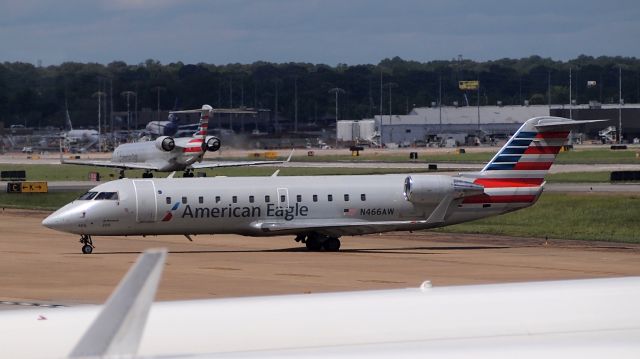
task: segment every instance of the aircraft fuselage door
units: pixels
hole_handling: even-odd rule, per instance
[[[289,206],[289,202],[288,189],[286,188],[277,188],[277,203],[278,207],[284,208],[288,208]]]
[[[155,222],[157,215],[157,198],[154,181],[150,180],[133,180],[136,202],[136,222]]]

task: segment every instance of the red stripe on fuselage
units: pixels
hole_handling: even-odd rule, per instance
[[[185,153],[197,152],[201,152],[202,151],[201,147],[187,147],[182,151]]]
[[[514,170],[547,170],[551,167],[552,163],[553,162],[517,162],[513,169]]]
[[[480,194],[482,195],[477,195],[468,197],[463,200],[463,203],[529,203],[535,201],[536,195],[495,195],[493,196],[485,194]]]
[[[535,138],[554,139],[565,139],[569,136],[569,132],[539,132],[536,136]]]
[[[561,147],[562,146],[529,146],[524,153],[525,154],[558,154]]]
[[[481,185],[487,188],[514,187],[533,187],[541,185],[544,180],[543,178],[478,178],[473,183]]]

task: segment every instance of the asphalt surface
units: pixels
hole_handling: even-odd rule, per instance
[[[0,308],[11,309],[39,304],[62,305],[103,302],[142,250],[155,247],[167,247],[170,253],[158,294],[158,300],[172,300],[392,288],[418,287],[423,280],[430,280],[435,286],[640,275],[640,246],[623,244],[520,238],[495,236],[448,234],[430,232],[398,233],[344,237],[341,252],[308,252],[290,236],[259,238],[225,235],[196,236],[193,243],[181,236],[137,237],[93,237],[96,247],[92,255],[81,255],[77,236],[54,231],[39,225],[48,212],[17,210],[0,210],[0,289]]]

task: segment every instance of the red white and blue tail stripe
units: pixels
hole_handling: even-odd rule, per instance
[[[560,150],[567,140],[572,128],[590,121],[577,121],[556,117],[537,117],[528,120],[521,127],[480,172],[475,173],[463,174],[464,177],[472,177],[475,184],[481,185],[486,189],[484,194],[465,198],[464,203],[484,204],[489,203],[517,203],[529,205],[536,201],[541,193],[544,182],[544,178]]]
[[[200,117],[198,129],[196,133],[194,133],[193,138],[189,140],[187,146],[184,147],[183,152],[188,153],[204,153],[203,144],[205,142],[208,131],[208,126],[210,117],[212,113],[213,108],[209,105],[203,105],[200,111]]]

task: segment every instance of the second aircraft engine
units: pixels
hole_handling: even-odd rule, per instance
[[[172,151],[175,147],[175,142],[173,138],[169,136],[160,136],[162,137],[158,137],[155,141],[155,146],[160,150],[168,152]]]
[[[219,150],[221,146],[221,142],[220,139],[214,136],[207,136],[204,143],[203,142],[203,147],[209,152],[214,152]]]

